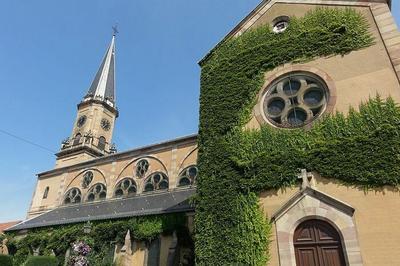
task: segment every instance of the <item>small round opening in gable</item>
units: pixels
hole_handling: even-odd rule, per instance
[[[275,18],[272,23],[272,28],[273,32],[277,33],[281,33],[285,31],[289,26],[289,17],[287,16],[281,16],[276,18]]]

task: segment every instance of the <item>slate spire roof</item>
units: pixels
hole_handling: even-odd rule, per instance
[[[110,45],[105,55],[93,81],[85,97],[84,96],[84,101],[92,99],[100,100],[105,102],[111,106],[111,107],[115,107],[115,35],[113,35]]]

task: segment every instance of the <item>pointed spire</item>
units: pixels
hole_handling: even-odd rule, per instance
[[[87,94],[84,98],[84,100],[95,99],[101,100],[105,102],[111,106],[111,107],[115,107],[115,35],[114,33],[110,45],[104,57],[100,67],[89,89]]]

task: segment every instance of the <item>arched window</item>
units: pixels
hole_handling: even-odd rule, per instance
[[[296,260],[296,266],[317,265],[329,265],[336,266],[345,265],[344,255],[340,236],[337,230],[327,222],[320,220],[312,219],[314,220],[308,220],[300,224],[296,229],[294,235],[294,244]]]
[[[79,188],[72,188],[66,192],[64,199],[64,204],[67,204],[80,203],[82,199],[81,190],[80,192]]]
[[[77,133],[74,139],[73,144],[74,146],[80,144],[81,138],[81,134],[79,133]]]
[[[46,199],[48,196],[49,191],[49,187],[47,186],[44,191],[43,195],[43,199]]]
[[[101,200],[105,199],[107,194],[107,190],[105,185],[101,183],[96,183],[98,184],[94,184],[89,190],[86,199],[86,201],[90,202],[94,201]]]
[[[99,136],[98,147],[100,150],[104,150],[105,149],[106,141],[105,137],[101,136],[100,138]]]
[[[186,168],[181,172],[179,176],[178,187],[181,187],[193,185],[195,182],[198,174],[198,170],[196,166],[194,165],[193,165]]]
[[[161,190],[168,189],[169,185],[168,178],[165,174],[160,172],[156,172],[149,176],[146,182],[145,183],[144,192],[147,192],[157,190]]]
[[[137,186],[135,182],[132,178],[123,178],[116,186],[115,191],[114,193],[115,197],[134,196],[137,192]]]

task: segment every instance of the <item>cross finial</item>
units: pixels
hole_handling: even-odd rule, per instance
[[[113,27],[112,25],[113,35],[113,36],[117,36],[115,35],[119,33],[118,28],[118,24],[116,23]]]
[[[307,172],[307,170],[305,169],[301,169],[300,172],[299,176],[298,174],[298,179],[302,179],[302,189],[304,189],[308,187],[310,187],[314,188],[315,186],[315,182],[313,174],[311,172]]]

